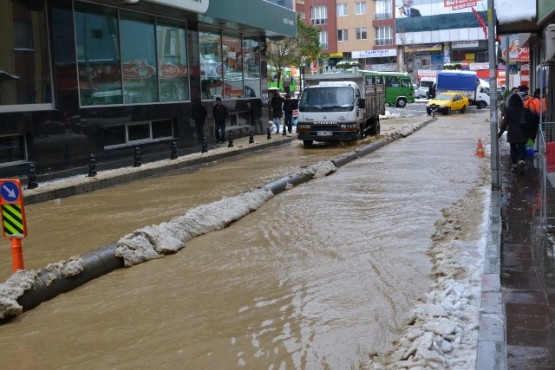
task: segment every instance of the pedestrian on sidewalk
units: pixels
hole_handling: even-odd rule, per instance
[[[226,106],[222,104],[222,100],[219,96],[216,99],[216,104],[213,108],[212,111],[215,123],[215,131],[216,141],[219,143],[225,143],[225,133],[226,121],[229,115]]]
[[[514,172],[524,173],[526,165],[525,158],[526,142],[528,138],[526,131],[525,110],[522,98],[517,94],[512,94],[509,99],[507,107],[505,109],[504,116],[498,135],[499,139],[506,130],[507,132],[507,141],[510,145],[511,171]]]
[[[540,100],[541,91],[538,87],[534,92],[533,96],[528,99],[524,102],[524,106],[527,110],[527,129],[528,137],[534,142],[535,142],[540,122],[540,116],[544,116],[546,111],[547,104],[545,94]]]
[[[272,109],[272,120],[274,124],[276,127],[276,133],[279,133],[280,129],[280,124],[283,113],[283,105],[284,99],[280,96],[278,91],[275,91],[273,96],[270,102],[270,105]]]
[[[284,120],[284,124],[286,127],[289,134],[293,133],[292,132],[293,116],[293,112],[295,109],[295,102],[291,99],[291,95],[290,94],[286,94],[286,98],[283,104]],[[285,135],[285,127],[284,130],[283,135]]]

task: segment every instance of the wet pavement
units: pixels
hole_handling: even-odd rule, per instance
[[[529,160],[526,173],[522,175],[510,172],[508,146],[502,138],[500,167],[502,173],[501,206],[500,210],[502,227],[500,239],[501,272],[500,276],[505,322],[506,368],[511,370],[522,369],[555,369],[555,333],[554,329],[555,311],[555,262],[550,244],[542,224],[541,174],[533,160]]]

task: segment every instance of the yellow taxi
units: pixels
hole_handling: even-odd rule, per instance
[[[464,114],[466,110],[469,105],[469,99],[461,93],[455,92],[448,92],[443,92],[427,103],[426,111],[429,116],[434,112],[441,112],[448,115],[453,111],[459,111]]]

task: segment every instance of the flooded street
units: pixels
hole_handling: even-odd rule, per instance
[[[356,369],[369,360],[369,353],[387,350],[398,333],[409,310],[429,290],[432,282],[429,251],[441,210],[464,198],[481,180],[480,162],[490,159],[474,157],[477,140],[490,136],[486,111],[482,114],[441,117],[417,132],[340,168],[336,173],[293,188],[274,197],[262,207],[224,229],[193,239],[179,253],[108,274],[43,304],[0,327],[1,369],[55,369]],[[142,226],[167,221],[193,207],[239,193],[285,175],[303,166],[351,150],[342,146],[305,150],[297,140],[285,146],[199,168],[194,172],[149,179],[88,194],[26,207],[29,236],[23,241],[26,267],[32,269],[105,245]],[[2,245],[2,266],[10,266],[8,248]],[[2,281],[10,275],[2,270]]]

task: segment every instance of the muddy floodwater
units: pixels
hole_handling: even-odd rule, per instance
[[[340,168],[335,174],[297,186],[271,199],[257,210],[222,230],[193,239],[177,254],[113,272],[45,303],[0,327],[0,368],[15,369],[355,369],[369,360],[369,352],[386,350],[398,332],[409,309],[429,290],[431,262],[428,253],[440,210],[463,198],[480,178],[479,161],[485,160],[474,156],[477,139],[487,137],[490,128],[482,115],[470,119],[466,116],[443,117],[410,136],[394,142],[369,155]],[[26,267],[36,269],[56,261],[100,247],[141,226],[166,221],[197,205],[221,199],[287,174],[290,170],[350,150],[340,146],[307,150],[296,140],[286,146],[199,168],[193,172],[160,177],[26,208],[30,235],[23,241]],[[10,266],[8,247],[2,246],[2,266]]]

